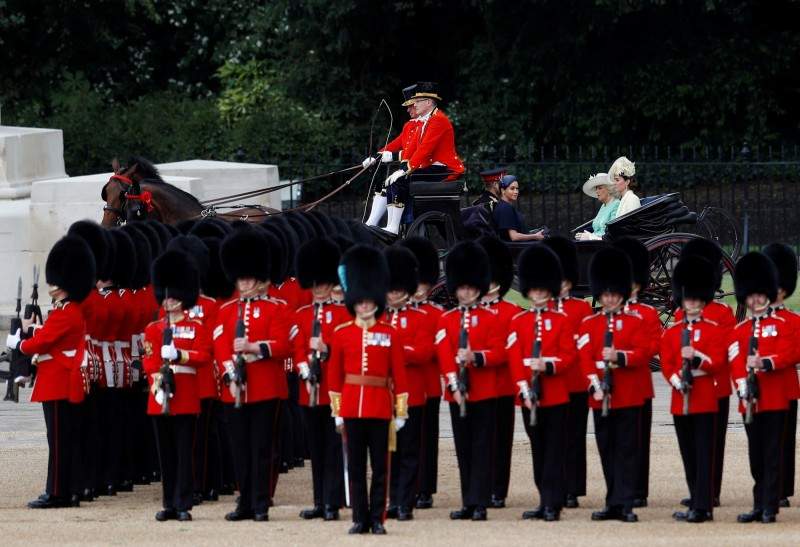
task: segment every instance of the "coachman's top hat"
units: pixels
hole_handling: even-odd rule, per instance
[[[439,87],[437,82],[417,82],[416,87],[410,100],[423,99],[432,99],[436,101],[443,101],[439,94]]]
[[[402,106],[407,107],[413,104],[414,100],[413,97],[418,84],[413,84],[402,89],[403,101]]]

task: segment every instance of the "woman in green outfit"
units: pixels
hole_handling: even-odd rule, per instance
[[[583,192],[589,196],[598,199],[602,204],[597,214],[592,222],[592,231],[586,230],[575,235],[577,240],[596,240],[601,239],[605,233],[607,223],[615,218],[620,202],[612,193],[612,187],[607,173],[598,173],[587,180],[583,186]]]

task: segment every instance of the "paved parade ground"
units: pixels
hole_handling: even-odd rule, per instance
[[[415,520],[407,523],[387,522],[388,537],[348,536],[350,511],[343,511],[341,522],[301,521],[297,513],[310,503],[310,464],[281,476],[269,523],[224,522],[223,515],[234,508],[234,497],[224,497],[217,503],[205,503],[193,510],[193,523],[158,523],[152,518],[160,506],[160,486],[136,487],[136,491],[88,503],[77,509],[29,510],[24,505],[43,491],[47,453],[43,421],[39,404],[0,402],[0,545],[78,544],[116,545],[131,544],[232,545],[277,542],[282,545],[383,544],[414,545],[433,544],[456,545],[502,544],[509,545],[612,545],[629,544],[666,545],[797,545],[800,541],[800,508],[783,509],[776,524],[736,524],[736,515],[750,508],[752,482],[747,463],[746,439],[739,416],[732,416],[726,454],[722,506],[715,511],[715,522],[696,525],[674,522],[671,517],[686,489],[671,418],[666,412],[667,394],[660,375],[653,377],[658,388],[655,402],[652,450],[650,507],[637,510],[640,523],[590,522],[590,512],[602,507],[603,481],[593,435],[588,435],[588,496],[581,499],[581,508],[563,511],[560,523],[521,521],[521,513],[535,504],[529,446],[518,414],[508,509],[490,510],[488,522],[478,523],[448,520],[448,512],[459,505],[457,470],[448,416],[443,411],[439,487],[434,509],[415,512]]]

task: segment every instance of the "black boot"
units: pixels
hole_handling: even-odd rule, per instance
[[[173,509],[164,509],[156,513],[155,518],[157,521],[162,522],[170,520],[173,520],[177,518],[177,512]]]
[[[749,512],[740,514],[737,517],[737,522],[742,523],[750,523],[756,521],[760,521],[764,512],[755,509]]]
[[[193,521],[192,520],[192,516],[190,512],[188,511],[179,511],[177,514],[177,520],[181,522]]]
[[[485,507],[477,506],[474,510],[471,519],[473,521],[487,521],[487,511]]]
[[[413,511],[411,507],[398,507],[397,514],[397,521],[408,521],[413,520]]]
[[[326,505],[324,509],[323,520],[326,521],[338,521],[340,517],[339,512],[339,508],[335,506],[330,505]]]
[[[355,534],[365,534],[370,532],[370,526],[364,523],[354,523],[348,531],[348,534],[354,535]]]
[[[451,520],[470,520],[474,512],[474,508],[470,507],[462,507],[460,510],[451,511],[449,515]]]
[[[492,495],[491,499],[490,506],[497,509],[506,507],[505,506],[505,499],[494,495]]]
[[[433,507],[433,499],[431,494],[419,494],[416,501],[416,509],[428,509]]]
[[[373,522],[371,528],[372,534],[377,535],[386,535],[386,530],[382,523],[378,522]]]
[[[547,522],[551,522],[560,520],[560,511],[561,510],[549,507],[545,507],[543,515],[543,520]]]
[[[620,507],[615,507],[606,506],[602,510],[593,512],[591,515],[591,519],[595,521],[616,520],[621,519],[622,512]]]
[[[578,508],[579,504],[577,496],[570,494],[566,495],[565,505],[563,505],[567,508]]]
[[[254,511],[241,509],[237,507],[234,511],[230,512],[225,515],[225,520],[230,521],[236,521],[249,520],[254,518]]]
[[[696,510],[690,510],[687,515],[686,522],[693,523],[700,523],[713,520],[713,517],[710,511]]]
[[[541,505],[535,509],[523,512],[522,519],[527,520],[535,520],[544,518],[544,509]]]
[[[70,506],[70,500],[67,498],[57,497],[46,494],[28,503],[28,507],[34,509],[64,508]]]
[[[318,518],[322,518],[324,513],[323,507],[316,504],[313,508],[309,509],[305,509],[301,511],[299,515],[302,519],[309,520]]]

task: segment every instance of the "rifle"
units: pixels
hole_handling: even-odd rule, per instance
[[[758,381],[756,376],[755,369],[751,368],[748,371],[746,380],[747,392],[745,400],[745,424],[751,424],[753,420],[753,413],[759,397],[759,388]],[[749,342],[749,350],[748,355],[751,356],[758,354],[760,323],[759,318],[752,318],[753,330]]]
[[[24,371],[30,369],[30,359],[23,355],[16,349],[11,349],[9,360],[9,376],[7,380],[7,388],[4,400],[19,403],[19,384],[16,379],[25,376]],[[16,302],[16,317],[11,319],[9,333],[13,334],[22,329],[22,322],[20,317],[22,293],[22,279],[20,276],[18,283]]]
[[[33,283],[31,297],[31,303],[25,305],[23,317],[27,320],[33,318],[35,324],[43,325],[43,317],[41,309],[38,303],[38,285],[40,270],[38,266],[34,265],[33,270]],[[30,376],[30,383],[33,384],[36,374],[36,369],[31,360],[30,366],[26,366],[26,370],[23,370],[23,376]],[[34,328],[32,325],[26,333],[22,333],[21,339],[31,338],[33,336]]]
[[[533,370],[531,380],[531,403],[532,403],[530,415],[529,424],[533,428],[537,423],[537,410],[541,395],[541,389],[540,374],[538,370]],[[533,344],[532,359],[537,359],[541,357],[542,338],[541,331],[541,325],[542,319],[541,314],[541,310],[536,310],[536,321],[534,327],[535,339]]]
[[[682,363],[681,376],[681,390],[683,401],[683,405],[682,412],[684,416],[689,414],[690,393],[692,388],[693,377],[692,375],[691,360],[684,358]],[[684,328],[681,334],[681,342],[682,348],[686,347],[690,347],[691,331],[690,333],[688,319],[684,318]]]
[[[311,354],[310,359],[309,375],[308,379],[310,387],[309,400],[309,406],[313,407],[317,406],[319,398],[319,388],[322,373],[321,368],[321,355],[319,351],[315,349]],[[314,318],[312,324],[312,337],[319,337],[321,333],[321,322],[320,317],[322,310],[322,303],[314,303]]]
[[[609,412],[611,393],[613,386],[613,378],[612,373],[611,364],[607,359],[604,363],[603,374],[601,382],[601,387],[603,394],[601,416],[607,417]],[[613,313],[608,312],[607,314],[607,324],[608,328],[604,337],[604,347],[613,347]]]
[[[174,373],[170,366],[169,360],[163,359],[160,371],[161,376],[160,387],[164,395],[162,404],[161,415],[170,415],[170,398],[174,392]],[[162,345],[170,346],[173,342],[173,330],[170,323],[169,310],[165,315],[166,328],[164,329],[162,337]]]
[[[243,352],[238,352],[236,356],[234,376],[232,380],[234,384],[235,398],[235,408],[239,409],[242,405],[242,392],[246,383],[246,363]],[[240,301],[238,309],[237,321],[235,333],[235,338],[245,338],[246,329],[243,318],[243,312],[241,303]]]
[[[461,401],[459,405],[459,414],[461,418],[465,418],[467,413],[466,404],[466,396],[469,388],[469,384],[467,365],[464,360],[458,359],[458,370],[457,389],[461,395]],[[459,338],[459,349],[466,349],[468,346],[468,332],[466,324],[468,320],[467,309],[462,307],[461,314],[461,328]]]

